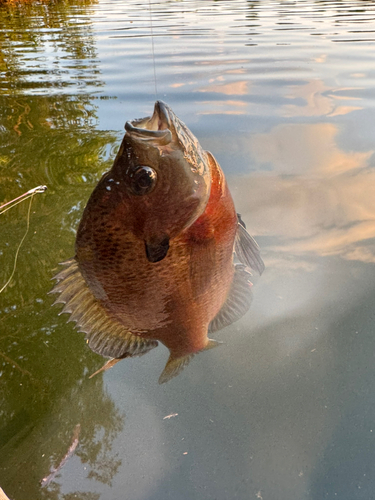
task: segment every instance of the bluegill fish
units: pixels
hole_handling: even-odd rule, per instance
[[[75,257],[64,263],[65,268],[55,277],[57,282],[52,292],[60,294],[55,303],[65,303],[62,312],[71,313],[70,319],[85,334],[90,348],[95,352],[111,359],[102,369],[111,366],[121,359],[144,354],[161,342],[170,350],[169,359],[158,381],[162,383],[177,375],[196,353],[215,347],[219,343],[207,336],[241,318],[250,307],[252,297],[249,267],[261,274],[264,268],[257,244],[247,232],[244,224],[236,212],[223,172],[211,153],[204,151],[193,134],[165,103],[157,100],[153,116],[125,123],[126,132],[111,170],[104,174],[90,197],[80,222],[76,238]]]

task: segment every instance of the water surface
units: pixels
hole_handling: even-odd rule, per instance
[[[49,190],[33,199],[29,233],[20,251],[15,276],[0,298],[0,485],[12,500],[48,499],[215,500],[237,499],[290,500],[369,500],[375,490],[374,304],[375,300],[375,168],[375,58],[375,1],[159,1],[71,2],[1,6],[0,57],[0,202],[5,202],[42,183]],[[156,381],[169,354],[161,347],[140,358],[125,360],[95,379],[87,379],[104,361],[88,349],[83,338],[52,305],[53,298],[47,295],[59,262],[73,255],[75,230],[88,197],[103,172],[109,168],[123,134],[124,121],[151,114],[155,97],[166,101],[220,163],[228,179],[237,208],[260,245],[267,269],[254,288],[254,303],[249,313],[239,322],[215,335],[226,344],[220,348],[197,356],[180,376],[162,387]],[[0,286],[10,277],[17,247],[25,232],[28,206],[28,201],[0,216]],[[77,423],[81,430],[76,451],[46,487],[41,482],[68,452]]]

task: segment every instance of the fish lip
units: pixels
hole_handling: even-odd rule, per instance
[[[172,142],[171,122],[169,116],[169,107],[162,101],[155,101],[154,112],[152,116],[140,119],[136,119],[131,121],[127,121],[125,125],[125,130],[134,140],[155,142],[159,145],[166,145]]]
[[[155,101],[154,111],[154,115],[153,116],[157,113],[159,120],[159,129],[164,125],[170,130],[172,126],[171,124],[170,115],[170,109],[167,104],[160,100]]]
[[[150,130],[140,127],[135,127],[132,123],[128,121],[125,125],[125,130],[134,140],[155,142],[160,145],[165,145],[169,144],[172,140],[172,135],[170,129],[158,130]]]

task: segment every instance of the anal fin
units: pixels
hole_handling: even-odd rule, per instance
[[[211,322],[208,329],[208,332],[215,332],[233,323],[238,320],[249,310],[252,300],[252,284],[250,280],[251,274],[244,264],[235,264],[235,270],[232,284],[225,302],[216,316]]]

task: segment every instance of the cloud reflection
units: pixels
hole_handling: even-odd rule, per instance
[[[338,131],[337,126],[331,123],[319,123],[317,124],[295,124],[279,125],[275,127],[268,133],[254,135],[250,141],[251,152],[257,162],[265,164],[270,163],[276,172],[288,174],[296,174],[307,173],[332,175],[355,170],[361,168],[366,165],[373,151],[363,152],[347,152],[340,149],[336,143]]]
[[[347,114],[353,111],[362,109],[362,107],[356,106],[342,106],[336,103],[341,100],[358,100],[358,98],[336,94],[334,93],[344,90],[351,90],[349,89],[333,89],[326,86],[320,79],[314,79],[304,85],[292,86],[290,88],[291,92],[286,97],[289,99],[301,99],[306,103],[305,105],[293,104],[287,104],[282,107],[282,115],[287,117],[300,116],[334,116]]]
[[[367,262],[375,262],[375,199],[373,189],[375,182],[375,170],[370,167],[373,150],[363,152],[345,151],[339,148],[336,142],[338,130],[334,124],[323,123],[310,125],[299,125],[291,124],[277,126],[267,134],[256,134],[250,141],[251,154],[259,164],[272,169],[271,172],[233,179],[231,184],[238,202],[238,209],[243,213],[245,220],[251,221],[251,232],[273,238],[267,248],[275,265],[283,263],[292,257],[301,258],[309,255],[322,256],[338,255],[345,259]]]
[[[203,107],[204,106],[209,109],[204,109],[196,114],[203,115],[212,115],[216,114],[225,115],[245,115],[247,112],[247,103],[243,101],[239,100],[214,100],[212,101],[203,101],[199,104]]]
[[[228,83],[225,84],[211,85],[198,89],[199,92],[209,92],[220,93],[226,95],[247,95],[249,92],[248,88],[249,82],[247,81],[237,81]]]

